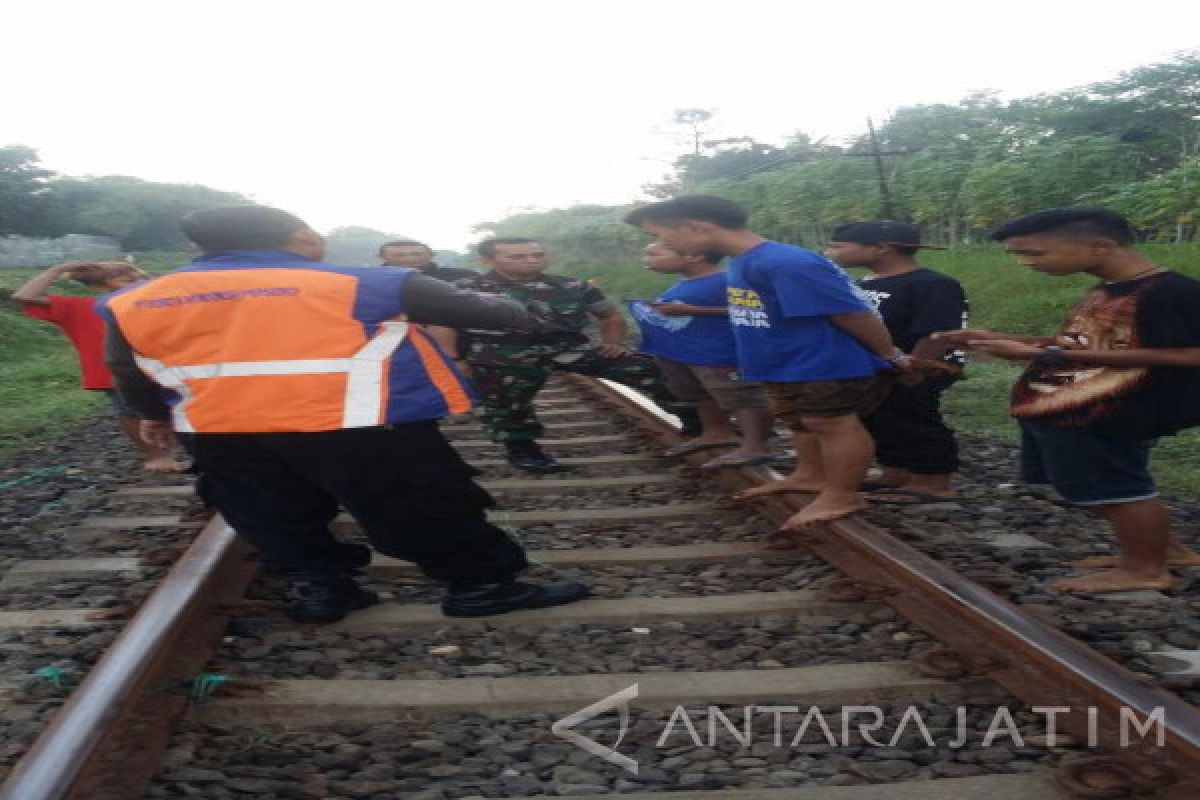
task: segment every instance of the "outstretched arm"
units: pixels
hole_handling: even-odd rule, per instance
[[[540,328],[540,320],[518,302],[506,297],[463,290],[443,281],[422,275],[411,275],[404,285],[404,303],[408,318],[413,322],[445,327],[503,331],[512,330],[528,332]]]

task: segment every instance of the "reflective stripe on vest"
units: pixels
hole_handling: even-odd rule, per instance
[[[155,359],[134,355],[138,366],[161,385],[178,393],[181,398],[172,411],[175,430],[182,432],[194,432],[194,428],[187,416],[187,406],[191,399],[191,393],[186,381],[228,377],[239,377],[342,373],[347,374],[342,425],[346,428],[375,426],[383,423],[387,361],[408,335],[408,323],[394,320],[381,323],[379,332],[359,350],[348,358],[275,360],[269,361],[231,362],[170,367]]]

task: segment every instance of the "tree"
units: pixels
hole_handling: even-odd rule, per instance
[[[18,234],[37,235],[42,222],[43,206],[40,196],[46,181],[53,173],[40,167],[36,151],[28,147],[16,145],[0,148],[0,235]]]
[[[228,204],[243,204],[252,202],[242,195],[197,185],[157,183],[126,176],[106,176],[93,178],[61,178],[46,183],[43,195],[46,212],[46,234],[86,233],[116,237],[127,250],[177,250],[187,246],[187,241],[178,225],[180,218],[193,211]]]

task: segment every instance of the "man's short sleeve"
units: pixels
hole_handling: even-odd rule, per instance
[[[863,294],[842,270],[824,258],[813,255],[774,260],[770,265],[763,265],[756,271],[773,286],[784,317],[817,317],[871,310],[871,306]]]
[[[1147,289],[1139,300],[1137,310],[1137,322],[1142,346],[1149,348],[1191,348],[1200,347],[1200,282],[1178,276],[1174,279],[1162,280],[1158,285]]]
[[[946,280],[931,283],[918,294],[909,330],[910,335],[921,337],[937,332],[963,328],[967,309],[967,302],[964,290],[956,281]]]
[[[50,322],[61,323],[69,316],[71,305],[67,302],[68,298],[56,295],[46,295],[49,304],[21,303],[24,314],[32,318]]]
[[[614,311],[618,308],[615,303],[605,295],[603,291],[593,284],[584,282],[583,303],[588,311],[595,314],[602,314],[610,311]]]

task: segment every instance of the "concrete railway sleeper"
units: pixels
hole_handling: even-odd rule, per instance
[[[13,800],[61,798],[419,798],[576,796],[710,800],[1034,799],[1068,797],[1200,797],[1200,725],[1195,707],[1140,680],[1109,659],[876,526],[858,519],[835,522],[801,537],[795,550],[766,549],[764,536],[798,501],[779,495],[752,507],[722,508],[719,496],[775,477],[762,466],[705,474],[655,455],[675,433],[662,413],[620,386],[572,377],[542,392],[550,447],[564,447],[566,474],[532,478],[508,469],[469,421],[446,425],[501,503],[494,516],[529,547],[535,573],[576,575],[594,585],[594,596],[577,604],[482,619],[446,619],[428,585],[410,565],[377,556],[367,576],[386,602],[326,627],[294,625],[268,603],[269,578],[253,579],[254,564],[219,517],[205,526],[9,775],[0,797]],[[139,556],[111,551],[10,563],[2,584],[28,593],[45,580],[105,583],[147,568]],[[53,608],[34,603],[0,616],[0,625],[54,639],[114,628],[127,608]],[[185,486],[126,487],[117,511],[83,521],[90,537],[119,537],[140,526],[178,525],[180,518],[150,511],[186,498]],[[1161,708],[1162,743],[1121,747],[1123,707],[1126,737]],[[5,713],[21,713],[34,699],[13,691]],[[345,535],[355,535],[352,519],[337,523]]]

